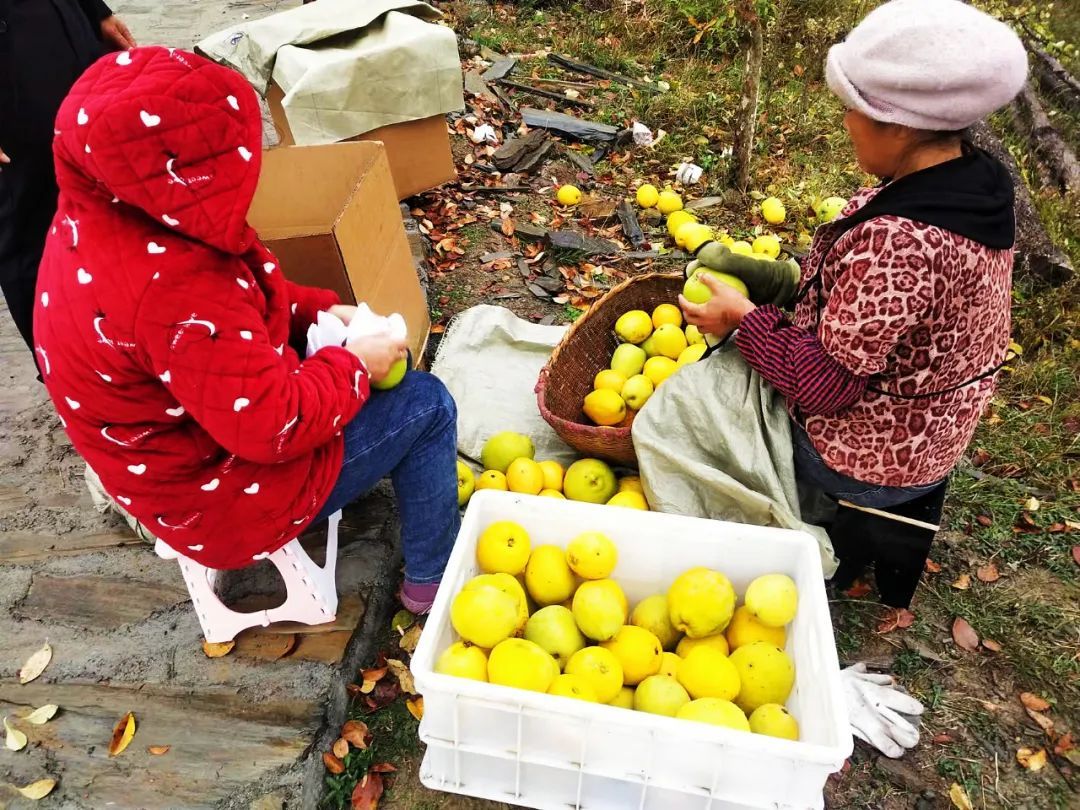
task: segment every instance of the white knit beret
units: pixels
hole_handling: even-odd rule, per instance
[[[873,119],[926,130],[955,131],[970,126],[1011,101],[1022,88],[1026,80],[1028,65],[1024,45],[1009,26],[959,0],[891,0],[871,12],[843,41],[830,49],[825,67],[828,87],[845,105]]]

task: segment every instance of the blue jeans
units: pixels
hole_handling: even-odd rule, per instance
[[[401,523],[401,535],[407,581],[422,584],[440,581],[461,524],[457,498],[456,404],[441,381],[429,373],[410,370],[399,385],[387,391],[372,390],[371,397],[344,430],[345,448],[342,468],[336,484],[318,519],[323,519],[371,490],[381,479],[389,475],[396,494]]]

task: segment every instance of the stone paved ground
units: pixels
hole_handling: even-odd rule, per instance
[[[210,660],[201,652],[201,633],[176,563],[161,561],[114,516],[95,513],[82,480],[82,462],[68,444],[7,312],[0,303],[0,715],[14,716],[46,703],[58,704],[62,711],[44,727],[15,722],[31,740],[20,753],[0,748],[0,783],[24,784],[49,776],[60,782],[46,806],[60,808],[313,808],[317,802],[324,772],[319,753],[329,747],[327,729],[339,727],[347,705],[345,686],[370,650],[375,628],[383,624],[392,606],[391,585],[397,573],[396,520],[388,491],[380,490],[345,515],[337,579],[342,602],[337,623],[308,632],[276,629],[246,633],[228,657]],[[137,0],[116,5],[140,42],[186,46],[243,15],[262,15],[297,2],[227,2],[216,0],[165,3]],[[226,594],[246,605],[279,593],[275,572],[259,569],[227,579]],[[41,678],[25,686],[16,682],[19,666],[48,639],[55,656]],[[136,714],[139,729],[130,747],[117,758],[106,753],[114,724],[129,710]],[[0,807],[28,807],[32,804],[0,786]],[[149,755],[147,746],[171,745],[164,756]]]

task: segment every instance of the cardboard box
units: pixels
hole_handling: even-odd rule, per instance
[[[343,303],[367,302],[379,314],[401,313],[408,325],[410,346],[417,363],[422,358],[430,324],[428,306],[414,267],[383,144],[364,141],[316,146],[292,146],[264,152],[261,175],[248,219],[268,248],[279,258],[286,277],[297,283],[331,289],[339,295]]]
[[[445,116],[437,115],[426,118],[382,127],[356,136],[348,141],[377,141],[384,143],[399,201],[456,179],[456,173]],[[281,146],[292,146],[295,142],[282,105],[284,93],[278,83],[272,82],[267,98],[270,113]]]

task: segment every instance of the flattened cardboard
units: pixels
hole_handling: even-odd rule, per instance
[[[297,283],[334,290],[344,303],[366,302],[378,314],[401,313],[408,326],[410,347],[415,358],[422,358],[430,324],[427,302],[417,276],[404,230],[384,146],[371,140],[314,146],[291,146],[264,152],[259,184],[249,214],[249,221],[269,249],[278,257],[286,277]]]

